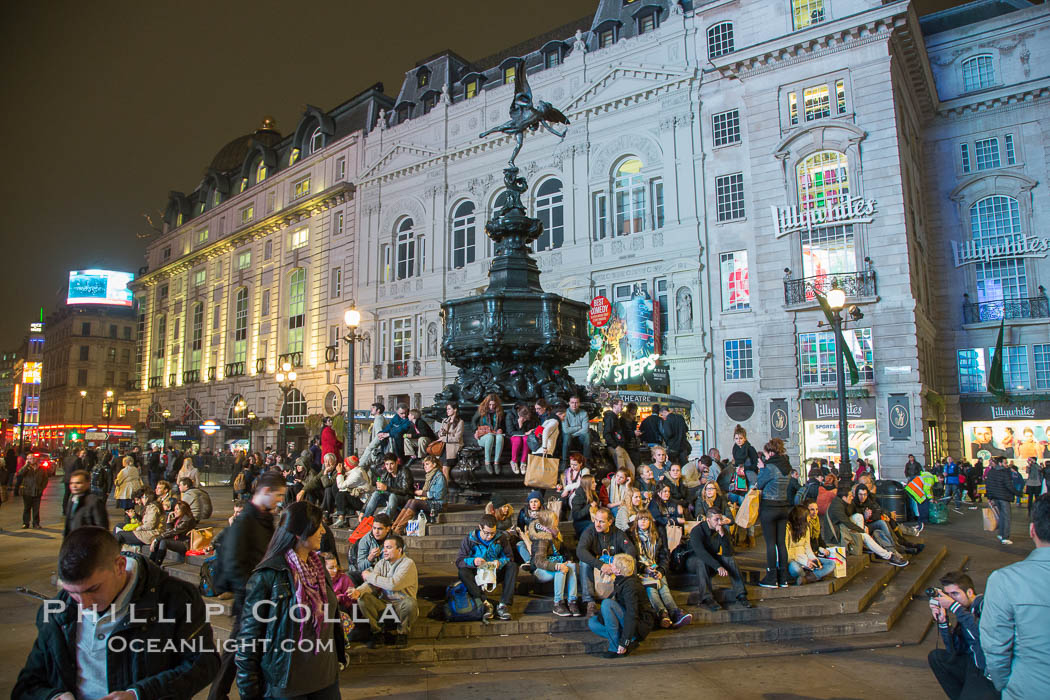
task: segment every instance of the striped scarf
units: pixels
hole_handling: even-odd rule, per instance
[[[305,563],[301,563],[294,549],[289,549],[284,556],[293,573],[296,604],[308,606],[310,613],[310,619],[313,623],[315,639],[321,640],[321,633],[325,615],[323,608],[327,601],[327,583],[324,565],[317,552],[310,552]],[[300,642],[305,638],[307,621],[305,618],[300,624]],[[314,645],[314,654],[319,653],[321,645]]]

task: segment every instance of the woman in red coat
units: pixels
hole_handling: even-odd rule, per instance
[[[337,464],[342,461],[342,453],[343,443],[338,438],[332,426],[332,419],[326,416],[321,433],[321,451],[322,457],[327,454],[331,453],[335,455]]]

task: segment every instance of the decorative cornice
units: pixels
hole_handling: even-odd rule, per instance
[[[943,103],[938,113],[940,117],[956,118],[987,111],[995,110],[1032,102],[1050,97],[1050,80],[1045,79],[1037,83],[995,91],[990,91],[982,95],[959,98]]]

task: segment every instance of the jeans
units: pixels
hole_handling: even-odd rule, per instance
[[[381,506],[385,504],[385,512],[393,518],[397,514],[400,509],[400,497],[387,491],[375,491],[370,497],[368,502],[365,507],[364,514],[366,517],[371,516]]]
[[[156,548],[150,552],[150,559],[156,564],[162,564],[166,558],[166,554],[169,550],[178,554],[185,555],[189,548],[189,544],[188,540],[176,540],[168,537],[164,539],[157,539]]]
[[[645,588],[646,593],[654,609],[658,612],[665,611],[669,613],[673,613],[677,611],[678,607],[670,591],[666,578],[661,578],[656,585],[646,585]]]
[[[40,527],[40,510],[41,496],[29,496],[23,495],[23,517],[22,515],[23,524],[27,527],[31,525],[35,527]]]
[[[931,669],[947,696],[953,700],[971,700],[999,698],[999,694],[991,683],[975,666],[970,656],[963,654],[954,654],[945,649],[934,649],[929,652],[928,662]]]
[[[582,582],[582,598],[585,603],[594,602],[594,568],[581,560],[578,564],[578,575]]]
[[[608,641],[608,650],[612,652],[618,651],[625,613],[622,607],[613,598],[602,601],[600,614],[588,618],[588,625],[591,631]]]
[[[921,503],[916,504],[918,522],[921,524],[929,524],[929,511],[930,505],[929,498]]]
[[[512,562],[507,562],[497,573],[497,579],[502,575],[502,592],[500,602],[508,607],[512,604],[518,569]],[[482,600],[488,599],[476,582],[476,569],[472,567],[458,568],[458,577],[466,586],[470,595],[474,598]]]
[[[958,508],[961,504],[962,490],[959,484],[955,483],[956,484],[945,484],[945,500],[953,500],[956,508]]]
[[[998,537],[1001,539],[1009,539],[1011,526],[1010,517],[1010,502],[996,499],[989,501],[994,510],[998,519]]]
[[[766,502],[761,502],[759,512],[759,520],[761,524],[766,547],[767,569],[772,571],[777,570],[782,571],[786,570],[789,560],[787,555],[786,540],[787,519],[792,507],[788,505],[770,505]]]
[[[379,631],[382,626],[378,619],[383,616],[388,605],[392,608],[399,622],[398,627],[398,633],[407,635],[418,616],[418,607],[416,599],[407,597],[389,602],[376,596],[374,591],[367,591],[360,596],[358,603],[359,609],[368,619],[373,632]]]
[[[835,570],[836,562],[833,560],[820,557],[815,558],[820,564],[820,568],[812,571],[818,580],[822,579],[832,574]],[[803,574],[803,566],[796,561],[791,561],[788,566],[788,572],[790,577],[797,578]]]
[[[495,433],[490,433],[481,437],[478,441],[484,452],[484,464],[494,464],[498,463],[501,456],[504,444],[504,435]]]
[[[527,439],[527,435],[515,435],[510,436],[511,448],[511,462],[521,464],[527,463],[528,452]]]
[[[839,526],[840,536],[840,540],[844,545],[850,541],[854,542],[856,553],[860,553],[865,546],[879,557],[885,559],[889,559],[893,553],[881,546],[870,534],[862,532],[856,532],[840,524]],[[856,514],[850,519],[859,527],[864,528],[863,518],[860,514]]]
[[[1031,517],[1031,513],[1034,501],[1040,494],[1042,488],[1038,485],[1033,486],[1026,486],[1025,490],[1028,496],[1028,513],[1030,519]]]
[[[711,576],[718,569],[712,569],[699,557],[694,554],[690,554],[686,563],[686,569],[693,572],[697,577],[697,583],[699,598],[701,602],[713,600]],[[746,589],[738,566],[734,557],[724,557],[720,559],[721,566],[726,569],[731,581],[733,594],[736,599],[746,598]]]
[[[590,432],[588,428],[582,434],[576,435],[572,435],[562,434],[562,462],[567,465],[573,442],[578,443],[586,460],[590,460],[591,455]]]
[[[879,520],[868,524],[870,533],[878,543],[888,550],[896,551],[896,544],[894,538],[886,522],[882,520]]]
[[[136,546],[144,545],[145,543],[140,540],[135,534],[134,531],[126,531],[118,529],[115,534],[118,541],[121,545],[126,544]]]
[[[576,562],[565,562],[569,569],[567,574],[557,571],[552,572],[542,569],[535,569],[533,573],[537,580],[545,583],[553,580],[554,584],[554,595],[553,599],[555,603],[561,602],[563,597],[567,597],[569,601],[577,601],[577,573]]]
[[[352,495],[348,492],[338,491],[335,496],[335,510],[338,515],[348,515],[354,512],[363,510],[364,506],[363,502],[358,498]]]

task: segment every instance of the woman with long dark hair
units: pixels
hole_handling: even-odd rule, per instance
[[[791,468],[782,439],[772,438],[765,446],[759,460],[763,464],[754,488],[761,492],[759,516],[766,545],[767,571],[759,586],[767,588],[788,587],[788,562],[786,536],[788,518],[798,486],[797,480],[791,476]]]
[[[451,471],[458,463],[458,455],[463,446],[464,421],[460,418],[458,404],[450,401],[446,406],[446,417],[442,422],[438,434],[438,440],[445,442],[443,451],[444,459],[442,470],[446,483],[451,483]]]
[[[345,638],[340,619],[338,602],[319,551],[325,529],[322,521],[323,513],[316,505],[301,501],[292,504],[284,511],[266,553],[248,581],[236,656],[238,690],[243,698],[277,697],[310,700],[338,700],[340,696],[338,677],[340,666],[346,662]],[[269,640],[266,648],[259,640]]]
[[[786,544],[789,558],[788,573],[798,583],[819,581],[835,571],[835,561],[829,558],[821,557],[812,549],[812,534],[807,506],[795,505],[789,512]],[[816,536],[819,537],[819,529]]]
[[[500,462],[504,441],[505,419],[501,401],[495,393],[485,396],[479,405],[473,421],[473,426],[475,430],[475,438],[484,451],[484,468],[489,475],[500,473]]]

